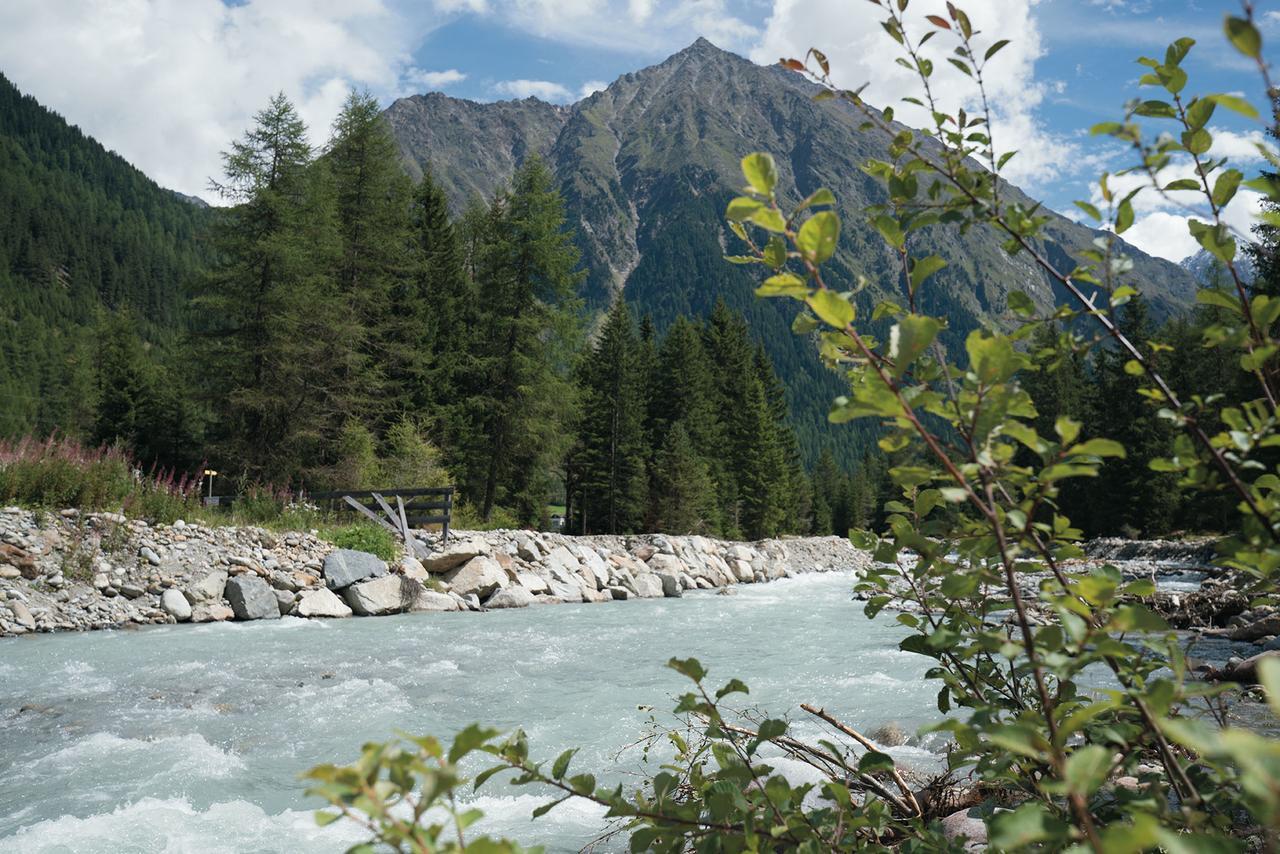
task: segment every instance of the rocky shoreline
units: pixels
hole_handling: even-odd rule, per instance
[[[369,553],[339,549],[308,532],[277,533],[254,527],[212,527],[181,522],[158,527],[110,513],[41,512],[12,507],[0,510],[0,637],[55,631],[80,631],[165,623],[273,619],[286,615],[308,618],[370,616],[417,611],[473,611],[571,602],[590,603],[642,598],[677,597],[690,590],[731,591],[733,585],[768,581],[814,571],[864,571],[871,557],[840,537],[791,538],[739,544],[697,536],[646,535],[577,537],[525,531],[457,532],[445,548],[425,537],[430,552],[422,561],[408,556],[391,566]]]

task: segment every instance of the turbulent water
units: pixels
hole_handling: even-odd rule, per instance
[[[618,752],[642,735],[652,706],[662,713],[685,682],[662,664],[673,655],[699,657],[718,681],[735,675],[751,685],[751,701],[780,714],[812,701],[867,730],[894,720],[909,732],[937,715],[933,687],[921,679],[925,660],[896,649],[904,630],[888,616],[869,622],[850,598],[851,576],[830,573],[737,588],[737,596],[701,595],[600,605],[568,605],[476,614],[422,614],[325,622],[296,620],[44,636],[0,642],[0,852],[340,851],[360,837],[341,824],[318,830],[297,774],[318,763],[352,761],[363,741],[389,739],[397,730],[445,735],[475,720],[505,728],[525,725],[535,757],[552,758],[567,746],[583,746],[575,765],[621,780],[642,767],[639,751]],[[597,836],[604,823],[597,809],[566,804],[532,824],[529,813],[545,798],[491,783],[475,801],[487,813],[479,828],[560,850],[576,850]],[[922,747],[903,747],[900,757],[924,759]],[[816,732],[808,721],[797,721],[800,731]]]

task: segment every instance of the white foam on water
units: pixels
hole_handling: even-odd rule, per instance
[[[107,812],[81,817],[67,815],[33,824],[0,841],[0,850],[14,854],[125,854],[137,851],[152,854],[210,854],[251,851],[266,854],[292,854],[300,849],[339,852],[366,838],[358,827],[341,821],[323,829],[317,826],[311,811],[288,810],[271,816],[260,807],[242,800],[216,803],[201,811],[185,798],[145,798]]]
[[[32,764],[33,770],[82,775],[80,779],[93,779],[109,768],[133,769],[150,764],[158,777],[178,782],[229,778],[246,768],[244,760],[233,752],[219,748],[197,733],[149,739],[127,738],[106,732],[97,732],[83,738],[66,747],[38,759]]]

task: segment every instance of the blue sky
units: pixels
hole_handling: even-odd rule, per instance
[[[876,25],[882,13],[864,0],[227,0],[6,0],[0,7],[0,72],[131,160],[162,183],[188,193],[207,195],[207,180],[219,170],[219,154],[272,92],[282,89],[295,100],[319,145],[349,86],[368,88],[384,101],[432,88],[479,101],[534,95],[567,103],[625,73],[659,61],[701,36],[762,63],[818,45],[828,54],[841,84],[871,83],[868,99],[884,105],[915,88],[892,62],[893,46]],[[1188,62],[1195,89],[1261,95],[1258,78],[1220,36],[1222,16],[1238,6],[1225,0],[970,0],[965,5],[980,30],[1014,40],[990,69],[999,148],[1019,148],[1010,177],[1057,209],[1069,212],[1072,199],[1097,195],[1091,181],[1100,170],[1124,165],[1115,147],[1083,133],[1091,123],[1118,117],[1125,100],[1137,94],[1138,54],[1162,55],[1166,43],[1182,34],[1200,41]],[[1191,251],[1182,212],[1152,200],[1139,206],[1140,220],[1129,235],[1143,248],[1174,259]],[[1259,128],[1220,111],[1213,121],[1224,153],[1243,156],[1246,169],[1262,164],[1252,145]],[[953,101],[971,97],[956,74],[943,65],[938,90]],[[1264,34],[1280,39],[1280,13],[1261,2]],[[912,9],[931,13],[943,0],[914,0]],[[1243,196],[1234,214],[1245,223],[1250,199]]]

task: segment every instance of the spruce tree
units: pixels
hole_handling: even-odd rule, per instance
[[[563,202],[547,167],[535,156],[519,168],[510,191],[497,197],[482,223],[470,222],[471,258],[478,297],[475,329],[468,355],[465,401],[453,421],[453,434],[446,449],[467,497],[477,505],[486,520],[499,505],[512,511],[523,524],[536,524],[545,516],[553,463],[564,458],[577,403],[568,373],[572,356],[580,345],[581,331],[575,294],[581,278],[580,256],[565,225]]]
[[[581,415],[578,432],[580,448],[575,457],[577,464],[577,511],[582,521],[572,529],[615,534],[638,530],[642,525],[645,505],[647,445],[644,428],[645,387],[639,340],[634,323],[624,301],[618,300],[607,316],[598,339],[581,364]]]
[[[830,448],[824,445],[814,468],[811,482],[812,504],[812,533],[816,535],[827,535],[838,531],[834,526],[834,513],[843,498],[844,477],[837,466]]]
[[[675,534],[704,534],[712,531],[715,511],[715,485],[706,462],[698,451],[682,421],[678,421],[667,431],[663,447],[656,453],[653,480],[653,502],[657,514],[653,525],[653,529]]]

